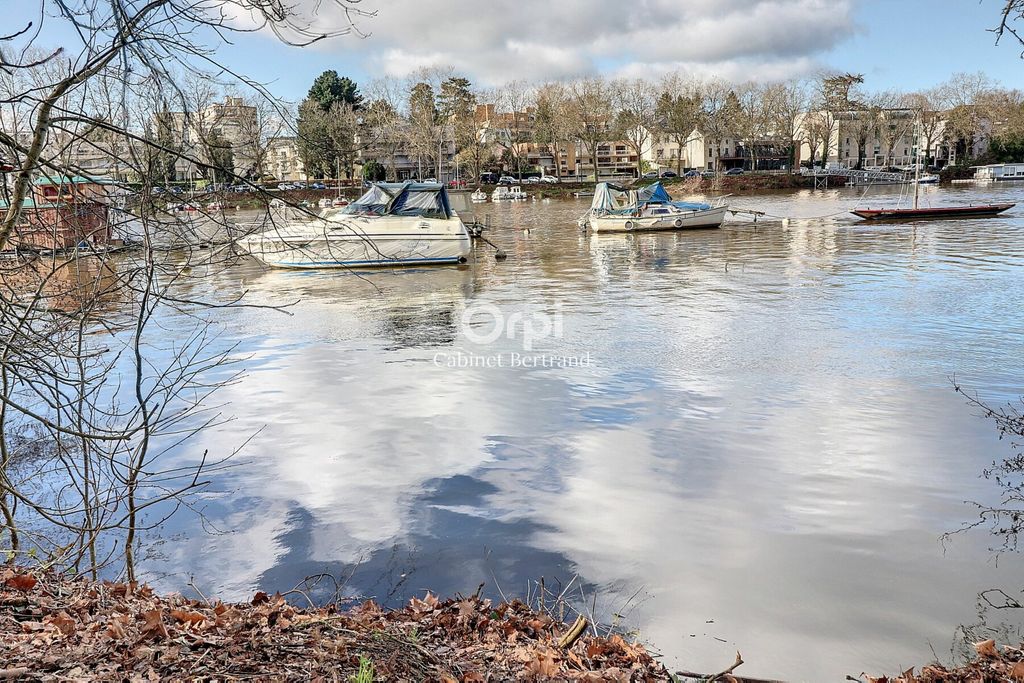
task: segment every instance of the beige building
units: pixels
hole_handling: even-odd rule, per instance
[[[267,151],[263,166],[264,172],[281,181],[290,181],[305,180],[305,170],[299,150],[297,138],[293,136],[280,136],[270,138],[267,142]]]
[[[681,146],[670,136],[662,134],[651,134],[649,143],[644,147],[642,157],[651,170],[659,171],[680,169],[684,171],[693,169],[702,171],[713,170],[725,170],[738,167],[753,171],[755,164],[759,170],[784,168],[789,162],[789,145],[776,138],[755,141],[752,148],[731,134],[715,142],[698,129],[694,129],[687,137],[686,144]]]
[[[175,162],[175,180],[182,181],[197,179],[202,175],[193,160],[201,162],[207,161],[212,146],[221,142],[231,146],[234,174],[241,176],[251,176],[255,171],[256,150],[261,143],[256,108],[246,104],[244,98],[227,96],[223,102],[214,103],[197,112],[162,112],[153,116],[150,134],[158,140],[167,138],[180,149],[183,156]]]

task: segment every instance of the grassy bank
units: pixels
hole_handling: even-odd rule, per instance
[[[670,679],[669,673],[640,646],[615,635],[598,637],[580,620],[571,627],[518,601],[496,604],[476,596],[442,601],[428,594],[399,610],[385,610],[370,601],[345,611],[335,605],[316,607],[298,590],[288,597],[257,593],[250,602],[234,604],[159,595],[144,585],[103,582],[7,568],[0,570],[0,679],[35,680],[158,680],[314,679],[363,683],[390,680],[472,681],[529,680],[641,681]]]

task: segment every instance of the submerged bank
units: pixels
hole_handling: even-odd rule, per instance
[[[617,635],[597,636],[582,618],[567,626],[547,611],[535,610],[518,601],[496,604],[476,596],[441,601],[428,593],[401,609],[385,610],[370,600],[345,611],[334,605],[316,608],[300,590],[289,595],[257,593],[250,602],[233,604],[158,594],[145,585],[93,581],[44,573],[0,569],[0,679],[45,680],[267,679],[323,679],[368,683],[375,680],[472,681],[526,679],[654,681],[670,679],[669,674],[644,648]]]

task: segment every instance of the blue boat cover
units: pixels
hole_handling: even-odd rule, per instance
[[[667,203],[671,202],[671,198],[660,181],[638,190],[637,196],[638,202],[657,203]]]

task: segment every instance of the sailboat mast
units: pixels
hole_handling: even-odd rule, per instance
[[[920,142],[919,129],[920,119],[915,117],[914,133],[915,157],[915,175],[914,210],[918,209],[920,181]]]

